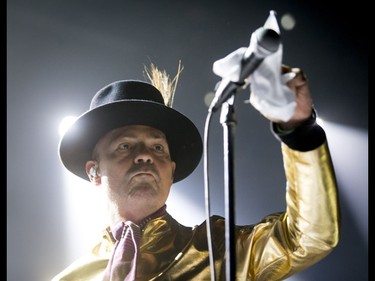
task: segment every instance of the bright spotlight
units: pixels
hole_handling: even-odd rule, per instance
[[[59,135],[61,136],[65,135],[64,134],[70,126],[74,123],[77,118],[78,117],[72,116],[67,116],[60,122],[59,129]]]
[[[318,117],[317,116],[316,122],[322,127],[324,127],[324,120],[322,118]]]

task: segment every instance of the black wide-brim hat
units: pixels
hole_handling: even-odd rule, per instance
[[[144,125],[153,127],[162,131],[166,136],[172,161],[176,162],[176,169],[174,175],[174,182],[177,182],[185,178],[193,172],[199,163],[202,155],[202,138],[197,128],[186,116],[174,109],[165,105],[164,100],[160,91],[150,84],[142,81],[130,80],[123,80],[109,84],[96,93],[91,102],[89,110],[82,114],[64,134],[59,144],[59,156],[64,166],[72,173],[86,180],[89,180],[85,168],[87,160],[93,160],[92,155],[93,149],[100,138],[110,131],[114,129],[129,125]]]

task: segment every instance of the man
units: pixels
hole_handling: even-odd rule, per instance
[[[77,261],[55,277],[52,281],[65,280],[212,280],[205,222],[192,228],[180,224],[168,214],[165,204],[172,184],[186,178],[198,165],[202,155],[202,140],[197,128],[187,117],[172,108],[174,90],[170,91],[172,82],[165,89],[161,89],[163,74],[156,69],[151,83],[140,81],[117,81],[101,89],[92,99],[90,109],[80,117],[61,139],[59,152],[62,162],[67,169],[81,178],[90,180],[93,185],[104,189],[111,224],[104,232],[102,240],[89,255]],[[306,78],[300,69],[283,66],[282,73],[291,73],[295,76],[288,83],[289,88],[293,91],[296,103],[294,114],[288,121],[275,120],[270,117],[273,133],[281,141],[281,145],[287,182],[285,212],[270,214],[256,224],[236,228],[236,280],[282,280],[314,264],[329,254],[339,242],[339,211],[336,181],[324,130],[316,122],[316,116]],[[212,216],[211,221],[215,274],[215,280],[225,280],[225,223],[222,217]]]

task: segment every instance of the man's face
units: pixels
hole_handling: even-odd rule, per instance
[[[175,167],[175,163],[171,159],[168,144],[165,135],[159,130],[151,127],[139,125],[131,125],[112,130],[99,140],[95,148],[95,152],[98,162],[101,185],[105,188],[111,208],[115,208],[120,215],[129,219],[133,216],[135,212],[145,212],[150,214],[164,205],[168,197],[173,180],[173,174]]]

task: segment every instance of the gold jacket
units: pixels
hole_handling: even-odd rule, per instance
[[[255,225],[236,226],[236,280],[282,280],[314,264],[328,255],[338,243],[339,239],[340,217],[336,180],[327,143],[311,151],[303,152],[292,150],[282,143],[282,150],[287,181],[286,194],[286,211],[269,215]],[[151,221],[144,227],[141,244],[141,260],[138,265],[137,280],[210,280],[210,270],[205,222],[192,228],[180,224],[167,213],[161,217]],[[71,265],[55,277],[51,281],[97,281],[101,280],[114,244],[111,234],[106,230],[101,241],[88,256],[83,257]],[[217,216],[212,216],[211,224],[216,274],[216,280],[225,280],[225,229],[224,218]]]

